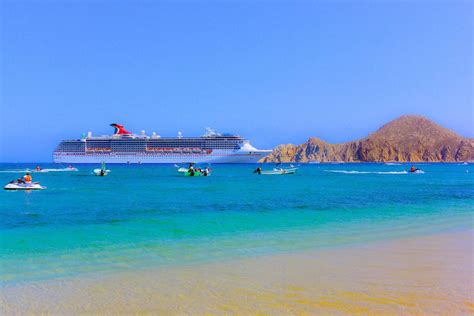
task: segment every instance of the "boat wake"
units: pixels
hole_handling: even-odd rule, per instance
[[[397,174],[408,174],[408,172],[406,171],[365,171],[345,170],[323,170],[326,172],[336,173],[349,174],[388,174],[392,175]]]
[[[391,165],[389,166],[393,165],[397,165],[395,166],[403,165],[400,163],[385,163],[385,165]]]
[[[53,169],[47,168],[49,169],[42,169],[38,171],[33,169],[18,169],[4,170],[0,170],[0,173],[27,173],[25,172],[38,173],[57,172],[65,172],[78,171],[78,169],[76,168],[67,168]]]
[[[78,169],[76,168],[63,168],[59,169],[42,169],[38,171],[34,170],[31,170],[31,172],[65,172],[78,171]]]

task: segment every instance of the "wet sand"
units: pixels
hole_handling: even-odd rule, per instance
[[[459,315],[474,314],[474,268],[473,249],[474,231],[463,231],[380,242],[348,248],[290,253],[150,270],[113,273],[99,277],[81,277],[6,286],[2,288],[1,306],[4,315],[19,314],[74,314],[78,313],[97,314],[161,314],[168,315],[181,314],[263,314],[269,315],[284,314],[323,314],[446,315]]]

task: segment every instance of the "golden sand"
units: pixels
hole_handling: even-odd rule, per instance
[[[74,314],[78,313],[97,314],[158,314],[169,315],[195,314],[282,315],[345,314],[374,315],[463,315],[474,314],[474,295],[473,231],[442,234],[383,242],[358,247],[265,256],[188,266],[141,271],[123,272],[92,279],[83,277],[4,287],[2,291],[2,309],[5,314]]]

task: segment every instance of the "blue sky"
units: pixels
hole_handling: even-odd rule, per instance
[[[473,137],[473,5],[471,1],[316,1],[310,2],[260,1],[205,1],[17,1],[0,1],[1,21],[0,161],[51,161],[51,154],[60,139],[75,138],[90,130],[97,134],[112,133],[111,122],[120,122],[134,132],[144,130],[162,135],[175,135],[179,129],[186,135],[201,135],[205,126],[213,126],[217,131],[238,133],[249,138],[256,147],[269,148],[281,143],[301,143],[312,135],[331,142],[342,142],[363,137],[384,123],[403,114],[421,114],[465,136]]]

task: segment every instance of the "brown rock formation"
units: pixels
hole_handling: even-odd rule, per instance
[[[306,142],[300,145],[281,145],[275,148],[273,152],[262,161],[267,162],[299,162],[318,161],[325,162],[334,161],[357,162],[385,162],[389,161],[408,162],[437,162],[474,161],[474,139],[465,138],[421,116],[406,115],[388,123],[364,139],[340,144],[330,144],[316,138],[311,138]]]

